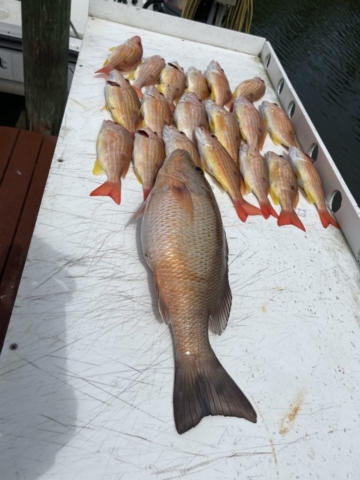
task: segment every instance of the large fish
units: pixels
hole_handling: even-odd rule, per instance
[[[208,327],[218,334],[225,330],[231,307],[231,293],[228,277],[228,255],[226,238],[219,209],[211,188],[199,167],[195,167],[188,153],[182,150],[175,150],[165,161],[158,174],[155,185],[146,202],[133,218],[139,217],[143,213],[141,229],[142,247],[145,258],[153,272],[158,295],[158,305],[162,317],[171,329],[175,350],[174,415],[177,432],[181,434],[196,426],[204,416],[214,415],[235,416],[256,423],[256,413],[248,400],[220,363],[210,345],[208,333]]]
[[[106,83],[105,93],[106,99],[106,105],[111,114],[114,121],[126,128],[132,135],[136,130],[140,114],[140,102],[136,93],[128,80],[124,78],[122,74],[116,70],[112,70],[110,73]]]
[[[267,101],[263,101],[259,108],[266,127],[270,134],[275,145],[282,145],[286,147],[297,146],[297,143],[295,137],[295,128],[285,111],[276,104]]]
[[[248,215],[261,215],[261,211],[256,207],[247,202],[242,195],[242,191],[245,192],[245,187],[237,165],[234,165],[234,162],[228,153],[215,136],[202,127],[196,127],[195,132],[198,147],[203,164],[208,172],[215,177],[225,191],[230,195],[239,218],[245,223]]]
[[[215,61],[211,61],[206,70],[204,74],[206,81],[208,85],[211,90],[211,94],[210,99],[220,106],[232,103],[232,95],[228,80],[224,72],[219,63]]]
[[[281,208],[281,212],[277,222],[279,226],[288,225],[292,224],[302,230],[306,231],[304,226],[294,210],[297,205],[299,198],[298,186],[295,173],[290,163],[282,156],[278,155],[270,151],[265,154],[265,157],[269,167],[270,193],[273,201],[276,205],[280,204]]]
[[[244,180],[247,192],[253,192],[259,202],[261,212],[266,220],[271,215],[278,219],[278,215],[270,203],[268,198],[268,194],[270,189],[269,178],[269,173],[267,164],[264,159],[260,154],[258,150],[254,150],[249,153],[250,148],[247,144],[243,144],[240,149],[240,170]]]
[[[168,103],[162,94],[153,86],[145,87],[143,98],[141,105],[141,113],[144,119],[143,124],[153,130],[161,139],[164,125],[171,125],[173,122],[172,114]]]
[[[201,126],[208,128],[208,124],[204,106],[194,93],[186,93],[181,98],[174,111],[174,120],[179,131],[183,131],[191,141],[195,143],[195,134],[194,132],[196,127]]]
[[[111,53],[108,59],[104,63],[103,68],[99,69],[94,73],[102,73],[109,74],[112,69],[124,71],[128,71],[133,70],[140,64],[142,57],[143,53],[143,49],[141,39],[138,35],[129,39],[118,47],[114,47],[110,49]]]
[[[299,186],[303,188],[307,196],[308,200],[316,205],[321,222],[324,228],[327,228],[330,224],[337,228],[340,228],[338,224],[328,211],[326,206],[325,197],[321,180],[318,172],[313,164],[313,160],[299,149],[295,147],[289,147],[289,156],[297,177]]]
[[[239,150],[241,138],[238,124],[234,115],[223,108],[217,105],[210,100],[204,102],[204,104],[208,119],[211,132],[214,133],[219,141],[224,147],[230,155],[237,166],[239,162]]]
[[[108,180],[92,192],[90,196],[110,196],[117,204],[121,204],[121,178],[125,178],[127,172],[130,164],[133,147],[133,139],[131,135],[125,128],[120,125],[116,124],[109,120],[104,120],[97,139],[97,157],[93,171],[96,176],[105,172]]]
[[[163,138],[165,145],[166,157],[175,150],[180,149],[187,151],[194,162],[196,166],[202,167],[200,156],[196,146],[183,132],[179,132],[174,126],[164,126],[163,134]]]
[[[199,100],[203,101],[209,98],[210,94],[210,91],[203,75],[200,70],[199,70],[194,67],[189,67],[186,73],[186,88],[185,93],[193,92],[197,96]]]
[[[186,77],[183,69],[175,60],[174,62],[169,62],[166,66],[161,72],[160,77],[160,83],[157,88],[164,96],[169,103],[171,111],[175,109],[173,102],[178,100],[182,95],[185,89],[186,83]]]
[[[252,79],[246,80],[240,83],[233,93],[233,98],[236,99],[239,95],[245,98],[249,101],[254,102],[260,99],[265,93],[265,82],[259,77],[255,77]]]
[[[155,55],[145,59],[137,68],[133,74],[128,77],[129,80],[134,80],[132,85],[138,96],[141,99],[143,95],[141,89],[142,87],[147,86],[154,85],[158,82],[160,74],[162,70],[165,66],[165,60],[158,55]]]
[[[251,149],[256,149],[261,150],[263,146],[266,136],[266,130],[263,121],[259,112],[253,104],[244,97],[237,97],[234,102],[233,110],[238,120],[241,134],[244,139]]]
[[[156,176],[165,159],[165,150],[163,142],[150,128],[146,127],[143,129],[138,130],[135,134],[133,154],[134,169],[137,177],[143,186],[144,201],[147,198],[155,182]]]

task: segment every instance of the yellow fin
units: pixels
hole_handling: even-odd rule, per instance
[[[281,142],[277,136],[273,133],[271,133],[271,136],[273,141],[275,145],[281,145]]]
[[[189,93],[189,89],[188,88],[184,90],[184,94]]]
[[[126,78],[129,80],[134,80],[134,71],[130,73]]]
[[[101,166],[98,158],[97,157],[94,165],[93,170],[93,172],[92,170],[93,175],[100,175],[104,172],[102,167]]]
[[[161,93],[162,93],[162,85],[160,84],[161,85],[156,85],[156,89]]]
[[[215,99],[215,94],[212,90],[211,92],[210,98],[214,103]]]
[[[304,188],[305,192],[310,203],[314,204],[316,203],[314,198],[312,194],[308,189]]]
[[[252,190],[250,184],[245,180],[244,180],[246,188],[246,194],[249,194]]]
[[[104,66],[108,65],[109,61],[110,60],[106,59],[103,64],[103,66]]]
[[[135,167],[134,168],[134,172],[137,179],[140,184],[144,183],[142,181],[142,180]]]
[[[213,134],[215,131],[214,124],[211,120],[209,123],[210,132],[211,131]]]
[[[279,205],[279,202],[277,197],[275,193],[271,187],[270,188],[270,193],[272,200],[275,205]]]
[[[109,48],[109,51],[113,52],[112,51],[117,47],[113,47]]]

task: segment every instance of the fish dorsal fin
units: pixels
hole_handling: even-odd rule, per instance
[[[190,214],[192,219],[193,219],[194,211],[194,207],[192,199],[191,193],[185,184],[180,182],[176,182],[171,185],[171,190],[178,200],[180,204],[180,206]]]
[[[92,175],[102,175],[100,174],[104,173],[103,169],[100,163],[98,158],[96,158],[92,173],[94,174]]]
[[[210,313],[209,323],[209,327],[215,334],[221,335],[227,326],[228,320],[230,313],[232,301],[232,295],[229,283],[228,276],[228,268],[227,266],[226,271],[221,283],[217,300],[214,305],[212,310]]]

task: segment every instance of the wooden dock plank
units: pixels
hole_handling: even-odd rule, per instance
[[[0,186],[7,166],[17,138],[19,134],[19,130],[17,129],[6,127],[0,127]]]
[[[45,136],[41,148],[34,170],[32,179],[18,225],[9,253],[0,284],[0,351],[1,351],[11,315],[22,273],[25,263],[42,198],[56,144],[57,138],[52,136]]]
[[[40,134],[26,131],[21,131],[18,138],[3,179],[0,190],[0,279],[4,269],[6,260],[14,237],[18,222],[32,177],[34,167],[39,154],[40,148],[44,137]]]

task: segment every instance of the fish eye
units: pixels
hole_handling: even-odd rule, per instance
[[[203,176],[204,174],[204,173],[202,169],[199,167],[197,166],[195,167],[197,171],[199,171]]]
[[[216,138],[216,135],[212,134],[211,133],[211,137]]]

